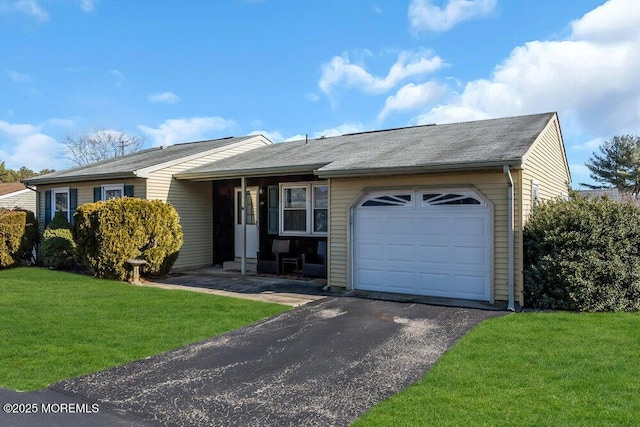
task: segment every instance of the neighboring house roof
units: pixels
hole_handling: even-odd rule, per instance
[[[605,189],[595,189],[581,190],[577,190],[577,193],[585,197],[592,198],[602,197],[606,196],[610,198],[611,200],[615,201],[619,201],[621,198],[618,188],[613,188],[609,189],[603,188]]]
[[[25,185],[20,182],[14,182],[10,183],[0,183],[0,196],[4,196],[7,195],[27,189]]]
[[[555,117],[555,113],[540,114],[442,125],[428,125],[350,134],[341,136],[279,143],[227,158],[176,174],[177,179],[216,179],[235,176],[253,176],[313,172],[322,177],[392,174],[444,170],[484,168],[504,165],[519,166],[525,154],[550,121]]]
[[[0,183],[0,208],[11,209],[17,207],[28,210],[35,211],[36,197],[36,193],[19,182],[14,182],[10,183]]]
[[[218,151],[254,138],[263,138],[260,136],[247,136],[243,137],[232,137],[213,140],[185,143],[153,148],[140,151],[123,156],[47,174],[23,180],[26,185],[36,185],[67,182],[107,179],[141,177],[146,178],[150,172]]]

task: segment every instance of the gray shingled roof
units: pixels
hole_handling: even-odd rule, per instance
[[[184,179],[211,179],[243,175],[248,176],[308,172],[312,171],[321,176],[339,176],[359,174],[376,174],[412,171],[445,169],[459,169],[520,164],[524,155],[556,113],[541,114],[441,125],[431,125],[351,134],[335,137],[278,143],[240,154],[180,173],[175,176]]]
[[[136,172],[191,156],[220,148],[254,137],[253,135],[244,137],[233,137],[211,140],[178,144],[164,147],[157,147],[102,161],[31,178],[22,181],[28,185],[103,179],[114,178],[127,178],[137,176]]]

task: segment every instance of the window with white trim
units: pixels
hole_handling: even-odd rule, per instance
[[[124,196],[124,184],[117,184],[113,185],[106,185],[102,186],[102,195],[101,200],[108,200],[116,198],[120,198]]]
[[[531,196],[532,202],[535,202],[539,200],[540,185],[538,181],[532,180],[531,183]]]
[[[69,207],[70,203],[69,192],[69,188],[58,188],[56,189],[52,189],[51,194],[51,205],[54,209],[51,209],[51,220],[55,216],[57,212],[62,212],[65,216],[68,222],[70,219],[69,213],[70,211]]]
[[[326,235],[328,231],[328,185],[325,183],[281,183],[280,188],[280,234],[287,235]]]

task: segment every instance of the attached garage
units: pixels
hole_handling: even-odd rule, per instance
[[[368,194],[355,206],[353,218],[353,284],[355,289],[487,301],[491,300],[492,250],[492,209],[489,202],[475,191],[468,189],[454,189],[450,190],[396,191]]]

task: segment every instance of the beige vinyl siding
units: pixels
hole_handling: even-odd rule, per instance
[[[134,197],[144,198],[146,194],[146,180],[141,178],[130,179],[93,181],[74,183],[68,183],[52,185],[39,185],[37,188],[39,195],[39,202],[37,210],[38,220],[41,230],[44,230],[45,217],[45,191],[57,188],[76,188],[78,191],[77,203],[78,207],[86,203],[94,203],[94,187],[100,187],[106,185],[134,185]]]
[[[34,212],[36,211],[36,192],[31,190],[21,191],[0,196],[0,208],[11,209],[15,207],[18,207]]]
[[[172,204],[179,213],[184,238],[184,242],[173,268],[180,269],[211,265],[213,258],[213,213],[212,186],[211,182],[195,182],[174,179],[173,175],[182,171],[200,166],[265,145],[263,139],[258,139],[249,143],[239,144],[203,157],[178,164],[150,173],[147,183],[147,189],[146,198],[150,200],[158,199]]]
[[[541,133],[525,155],[523,159],[523,168],[521,172],[522,179],[520,184],[517,188],[522,200],[521,209],[518,216],[523,221],[515,226],[516,234],[516,241],[522,242],[524,226],[533,208],[532,191],[532,185],[534,181],[538,183],[539,189],[538,200],[542,202],[560,197],[567,194],[571,179],[558,121],[555,117]],[[516,256],[516,272],[517,294],[520,298],[520,304],[524,306],[523,285],[523,254],[521,250]],[[518,243],[517,248],[522,248],[522,243]]]
[[[531,211],[532,205],[532,181],[539,182],[539,200],[542,201],[560,197],[568,192],[568,187],[570,183],[570,178],[563,145],[561,139],[558,122],[554,118],[546,127],[525,155],[523,161],[523,180],[522,184],[523,204],[523,212],[525,223]]]
[[[335,178],[330,181],[330,234],[329,249],[330,273],[329,280],[332,287],[351,287],[350,258],[350,234],[349,221],[350,209],[363,194],[365,190],[387,189],[407,187],[422,188],[427,189],[431,187],[452,188],[472,186],[492,202],[494,215],[492,223],[494,239],[493,262],[493,299],[503,301],[508,299],[507,226],[507,182],[503,171],[496,172],[416,175],[409,176],[366,178]],[[515,172],[514,180],[519,179],[519,175]],[[516,240],[516,251],[519,246]]]

